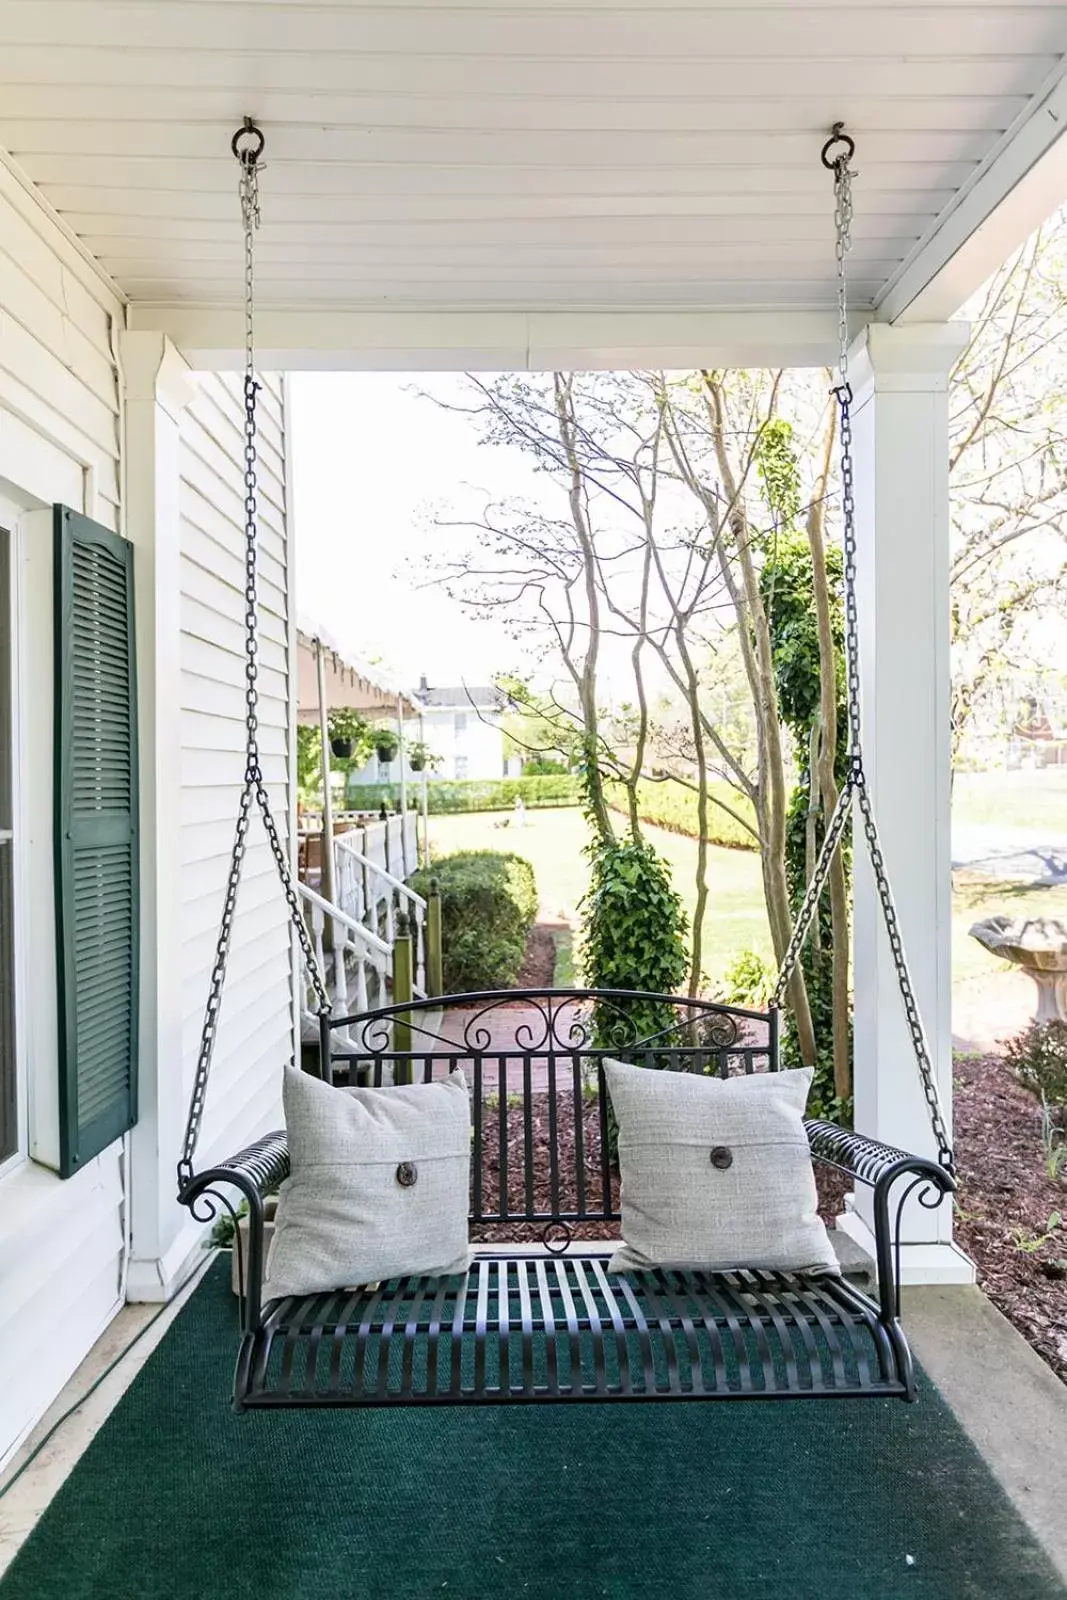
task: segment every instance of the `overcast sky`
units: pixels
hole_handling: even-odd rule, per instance
[[[297,608],[302,620],[314,622],[363,659],[379,658],[414,686],[424,671],[432,683],[483,682],[518,665],[515,645],[491,622],[471,620],[438,589],[425,589],[427,549],[434,539],[465,547],[470,536],[431,531],[435,513],[477,515],[489,498],[529,494],[537,489],[529,461],[518,451],[480,446],[474,424],[435,405],[420,389],[453,401],[462,398],[462,377],[436,374],[294,374],[291,380],[296,554]]]

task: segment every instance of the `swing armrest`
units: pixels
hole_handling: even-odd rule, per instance
[[[237,1154],[220,1162],[214,1170],[217,1178],[232,1172],[243,1191],[247,1182],[253,1183],[262,1197],[276,1190],[290,1172],[287,1136],[284,1131],[276,1131],[265,1136]]]
[[[930,1179],[943,1195],[954,1192],[956,1184],[952,1175],[936,1162],[885,1144],[828,1122],[806,1119],[805,1126],[813,1159],[836,1167],[873,1188],[890,1183],[905,1172]]]
[[[936,1209],[957,1187],[954,1175],[934,1161],[901,1150],[827,1122],[806,1119],[805,1126],[813,1159],[832,1166],[874,1189],[873,1213],[879,1298],[883,1322],[894,1324],[899,1317],[900,1224],[903,1205],[914,1190],[918,1190],[917,1201],[927,1209]],[[901,1177],[911,1180],[897,1194],[892,1214],[890,1208],[890,1194]]]

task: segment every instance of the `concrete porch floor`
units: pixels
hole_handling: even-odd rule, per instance
[[[937,1386],[1008,1496],[1067,1584],[1067,1519],[1063,1517],[1062,1486],[1067,1480],[1067,1389],[978,1288],[925,1287],[904,1290],[904,1320],[916,1357]],[[79,1402],[124,1347],[150,1322],[159,1308],[144,1305],[128,1306],[105,1333],[0,1478],[0,1577],[49,1503],[198,1284],[212,1257],[101,1385],[62,1425],[58,1432],[5,1495],[4,1490],[58,1417]]]

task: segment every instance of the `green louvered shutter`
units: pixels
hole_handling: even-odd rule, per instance
[[[137,748],[132,545],[65,506],[55,508],[55,804],[61,1175],[69,1176],[136,1122],[138,938]]]

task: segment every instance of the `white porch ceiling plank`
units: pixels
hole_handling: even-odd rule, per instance
[[[300,100],[333,96],[421,101],[442,96],[488,104],[511,98],[539,101],[680,101],[713,108],[745,102],[813,101],[824,114],[828,103],[865,109],[874,97],[933,101],[1035,93],[1054,64],[1058,49],[1029,49],[1021,33],[1005,51],[986,57],[960,50],[962,38],[939,54],[924,37],[922,54],[896,52],[855,57],[821,27],[822,49],[806,58],[801,76],[793,53],[776,55],[770,30],[752,56],[714,54],[715,77],[710,80],[708,57],[678,54],[665,31],[642,57],[627,58],[604,53],[578,59],[548,51],[544,41],[530,57],[494,57],[490,68],[480,52],[449,51],[446,64],[415,35],[404,54],[300,48],[280,55],[253,42],[243,51],[208,48],[131,48],[129,42],[72,47],[58,29],[47,44],[19,45],[9,38],[0,12],[5,73],[11,84],[4,101],[13,115],[35,115],[34,91],[62,90],[72,95],[70,115],[79,116],[97,90],[175,90],[180,97],[217,90],[229,96],[230,109],[253,109],[266,119],[272,102],[247,98],[277,94]],[[885,0],[870,0],[867,9],[873,27]]]
[[[482,166],[425,168],[404,165],[272,162],[269,180],[264,175],[264,194],[273,197],[385,196],[395,200],[425,196],[464,200],[487,197],[524,198],[666,196],[767,196],[765,214],[774,215],[778,195],[808,196],[813,205],[826,207],[827,181],[816,150],[807,163],[784,171],[776,167],[721,168],[705,162],[682,170],[648,165],[642,168],[580,166],[569,160],[559,167],[518,164],[505,169]],[[23,164],[47,195],[56,184],[88,191],[116,187],[130,191],[129,215],[139,215],[140,192],[172,194],[176,213],[186,195],[223,194],[234,205],[234,168],[227,144],[216,160],[161,159],[137,154],[106,156],[83,154],[72,135],[66,153],[36,156]],[[928,190],[954,192],[976,170],[974,161],[875,162],[867,155],[862,173],[863,193],[891,192],[925,196]]]
[[[392,6],[275,4],[257,8],[227,0],[214,0],[209,4],[154,0],[5,0],[0,44],[46,46],[58,39],[68,46],[113,46],[137,49],[215,49],[239,52],[341,51],[407,54],[416,38],[421,54],[476,54],[488,58],[542,55],[550,32],[553,55],[597,59],[605,56],[647,59],[670,41],[670,55],[720,62],[734,55],[758,56],[767,44],[769,20],[773,19],[775,52],[801,60],[825,55],[828,43],[851,56],[876,58],[886,54],[884,28],[872,25],[871,7],[839,4],[806,5],[582,6]],[[1005,55],[1022,49],[1054,54],[1063,29],[1058,5],[983,6],[964,3],[881,7],[891,15],[894,38],[920,42],[922,54]]]
[[[1067,61],[1022,124],[985,165],[969,189],[964,191],[890,280],[878,298],[885,319],[938,320],[949,315],[999,266],[1010,249],[1021,243],[1067,196]]]
[[[341,221],[330,219],[291,221],[272,214],[258,234],[262,260],[283,248],[306,246],[387,250],[456,245],[483,250],[487,247],[572,248],[613,244],[662,252],[663,247],[780,244],[816,243],[824,250],[832,230],[824,213],[787,214],[780,219],[750,214],[689,215],[655,214],[655,229],[635,234],[636,210],[625,215],[586,215],[485,218],[465,218],[458,242],[450,219]],[[161,250],[175,243],[179,248],[208,246],[214,259],[235,259],[242,246],[234,231],[235,202],[232,197],[222,219],[205,221],[153,216],[138,220],[95,214],[67,213],[67,219],[94,253],[132,253],[146,246]],[[936,213],[917,216],[877,214],[856,217],[852,231],[855,249],[865,249],[872,243],[915,241],[936,218]]]
[[[564,164],[638,174],[648,168],[675,172],[721,166],[742,173],[748,169],[808,169],[823,130],[815,123],[807,130],[696,133],[661,132],[653,137],[635,131],[602,130],[571,133],[540,129],[523,132],[486,127],[454,131],[272,125],[271,166],[276,171],[292,163],[313,163],[323,168],[369,164],[413,167],[424,173],[443,168],[510,169],[519,165],[556,171]],[[80,156],[127,157],[133,149],[141,160],[212,160],[221,151],[227,153],[235,119],[217,123],[89,122],[71,124],[49,119],[17,120],[7,117],[0,103],[0,139],[15,159],[28,165],[38,156],[64,156],[74,148]],[[871,129],[864,134],[865,159],[874,164],[977,164],[989,146],[989,134],[955,130],[929,129],[882,132]]]
[[[827,94],[798,94],[795,65],[790,90],[774,98],[765,86],[760,93],[689,97],[651,93],[647,82],[640,96],[593,97],[586,93],[507,96],[480,88],[477,93],[364,95],[247,89],[240,95],[231,87],[74,86],[32,82],[6,89],[1,112],[8,128],[31,128],[42,122],[64,126],[146,124],[205,125],[214,139],[220,129],[232,128],[243,104],[251,107],[260,123],[280,128],[329,128],[324,137],[417,132],[585,133],[608,134],[731,134],[802,133],[812,141],[824,134]],[[1025,107],[1028,93],[976,93],[897,96],[858,93],[851,79],[835,91],[835,115],[879,135],[894,132],[988,133],[990,129],[1006,130]],[[10,138],[12,149],[23,136],[29,150],[35,135],[30,131]]]
[[[795,227],[827,233],[825,195],[788,190],[774,194],[772,205],[765,193],[717,194],[519,196],[500,194],[455,198],[440,194],[402,195],[309,195],[271,194],[269,228],[271,237],[284,237],[288,228],[306,231],[320,227],[382,229],[387,234],[409,230],[414,238],[425,227],[444,224],[464,230],[498,227],[534,229],[539,221],[598,224],[611,223],[629,232],[638,218],[718,229],[729,227],[736,238],[739,227],[762,229],[751,238],[775,238],[782,229],[792,238]],[[170,190],[140,190],[132,218],[130,193],[124,190],[50,185],[50,201],[78,234],[114,235],[134,227],[153,238],[232,237],[236,203],[233,191],[199,192],[178,198]],[[949,188],[924,192],[925,210],[916,212],[914,196],[905,192],[864,189],[863,214],[854,218],[857,237],[914,222],[921,235],[954,196]]]

